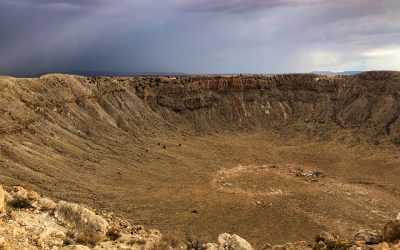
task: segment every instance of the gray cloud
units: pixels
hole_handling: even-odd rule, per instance
[[[233,0],[225,1],[203,0],[198,1],[190,0],[183,5],[182,9],[187,11],[202,12],[222,12],[241,13],[251,11],[257,11],[279,7],[286,6],[292,6],[290,7],[300,6],[320,4],[336,2],[340,2],[340,0],[322,1],[324,0],[274,0]]]

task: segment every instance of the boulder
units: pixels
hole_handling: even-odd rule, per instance
[[[57,205],[54,201],[48,198],[42,198],[37,202],[37,206],[36,208],[43,211],[52,211],[56,209]]]
[[[383,240],[386,242],[392,243],[396,243],[400,241],[400,220],[391,220],[385,224],[383,231]]]
[[[232,235],[225,233],[223,234],[222,234],[218,237],[218,241],[220,244],[220,248],[225,249],[244,250],[253,250],[252,246],[245,240],[237,235],[234,234]]]
[[[316,235],[315,238],[315,242],[319,243],[320,242],[324,243],[325,244],[333,243],[337,241],[338,240],[338,236],[332,233],[324,231],[322,231],[322,232]]]
[[[65,225],[70,228],[74,229],[79,232],[83,233],[88,236],[92,236],[96,235],[105,236],[108,230],[109,225],[107,221],[102,217],[87,209],[81,206],[76,204],[63,201],[60,201],[57,205],[54,213],[57,220]]]
[[[5,197],[6,196],[5,193],[4,188],[3,190],[2,186],[0,186],[0,215],[2,215],[5,211],[6,206]]]
[[[380,230],[374,230],[364,229],[360,229],[362,230],[358,230],[353,237],[354,241],[362,241],[369,245],[382,243],[383,239],[382,234]]]

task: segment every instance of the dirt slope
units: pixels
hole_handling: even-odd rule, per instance
[[[347,235],[362,226],[378,226],[400,211],[399,159],[400,129],[400,72],[368,72],[359,75],[326,77],[308,74],[269,76],[221,77],[139,77],[91,78],[55,74],[33,79],[21,79],[0,76],[0,183],[7,186],[23,184],[53,198],[82,203],[122,214],[136,224],[143,224],[183,238],[191,234],[209,241],[222,232],[237,233],[255,244],[295,241],[310,237],[323,228]],[[256,167],[269,164],[307,169],[324,172],[325,178],[312,182],[274,172],[261,172]],[[225,189],[217,188],[212,181],[222,172],[241,166],[257,166],[227,181]],[[280,189],[285,195],[264,195],[272,189]],[[231,190],[245,190],[244,195]]]

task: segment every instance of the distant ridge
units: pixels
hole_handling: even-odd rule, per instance
[[[72,72],[67,72],[67,74],[72,74],[84,76],[183,76],[187,75],[186,73],[178,72],[125,72],[95,71],[70,71]]]
[[[326,75],[352,75],[362,73],[365,71],[344,71],[340,72],[326,71],[312,71],[313,74]]]

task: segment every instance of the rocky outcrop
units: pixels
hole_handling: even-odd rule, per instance
[[[104,217],[97,214],[89,209],[76,204],[60,201],[57,203],[48,198],[44,197],[33,191],[19,186],[13,188],[9,194],[0,185],[0,199],[3,203],[2,209],[7,212],[0,216],[0,249],[4,250],[19,249],[74,249],[78,250],[95,249],[152,249],[160,240],[162,236],[158,230],[146,230],[141,226],[131,226],[125,221],[108,215]],[[7,202],[4,201],[8,195]]]
[[[310,74],[296,74],[271,76],[221,77],[189,77],[173,80],[161,79],[157,84],[145,83],[136,88],[136,94],[155,111],[173,124],[177,121],[192,125],[199,131],[220,130],[236,130],[258,128],[271,129],[278,128],[284,124],[286,130],[296,130],[307,133],[304,127],[324,127],[321,135],[326,136],[332,132],[344,129],[367,131],[372,135],[374,140],[390,139],[392,143],[397,143],[400,139],[399,103],[400,73],[396,72],[367,72],[359,75],[347,76],[322,76]]]
[[[325,136],[330,132],[348,128],[356,133],[368,132],[377,140],[388,140],[394,143],[400,142],[400,129],[399,110],[400,72],[368,72],[357,75],[347,76],[323,76],[311,74],[295,74],[268,76],[242,76],[214,77],[204,76],[171,78],[165,77],[83,77],[53,74],[31,79],[20,79],[0,77],[1,94],[8,97],[1,104],[2,108],[0,114],[0,134],[18,134],[24,131],[41,133],[37,125],[41,125],[49,129],[51,124],[66,123],[62,126],[70,133],[81,136],[97,136],[93,128],[102,125],[111,130],[127,131],[138,136],[144,136],[147,129],[155,130],[170,127],[172,125],[202,132],[221,130],[237,130],[257,128],[268,129],[278,128],[284,123],[286,128],[294,131],[301,128],[303,135],[310,131],[303,130],[305,125],[326,128],[320,132]]]

